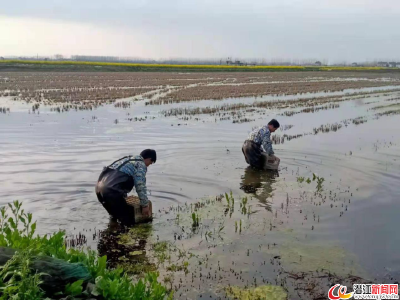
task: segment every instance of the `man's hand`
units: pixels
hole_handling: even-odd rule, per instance
[[[149,205],[145,207],[142,207],[142,214],[144,217],[148,217],[150,216],[150,212]]]
[[[270,163],[274,163],[276,161],[276,157],[273,153],[272,155],[269,155],[268,158],[267,162]]]

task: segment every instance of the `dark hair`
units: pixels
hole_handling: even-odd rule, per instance
[[[273,127],[277,129],[278,127],[279,129],[280,125],[279,123],[276,119],[272,119],[268,124],[268,125],[272,125]]]
[[[156,151],[152,149],[146,149],[144,150],[140,153],[140,156],[144,157],[142,158],[144,159],[151,158],[152,162],[155,163],[157,159]]]

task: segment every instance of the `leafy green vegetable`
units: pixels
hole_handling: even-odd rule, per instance
[[[73,296],[77,296],[81,294],[83,289],[82,285],[84,282],[83,280],[80,280],[76,281],[71,284],[67,284],[65,288],[65,294],[68,295]]]
[[[65,244],[65,233],[60,231],[50,235],[41,236],[35,235],[36,222],[32,222],[32,214],[24,212],[21,202],[16,201],[0,209],[0,247],[8,247],[16,250],[15,254],[5,265],[0,267],[0,299],[9,299],[28,300],[45,299],[44,292],[41,288],[42,280],[46,274],[31,271],[31,263],[37,256],[47,256],[64,260],[70,263],[80,263],[84,265],[95,280],[95,285],[89,296],[84,289],[85,283],[83,279],[68,284],[56,294],[75,297],[80,296],[94,297],[101,296],[107,299],[123,300],[138,299],[165,299],[168,295],[167,289],[157,281],[158,273],[149,273],[137,283],[133,283],[131,278],[121,269],[107,269],[107,256],[97,257],[96,252],[90,250],[84,251],[80,249],[68,249]]]

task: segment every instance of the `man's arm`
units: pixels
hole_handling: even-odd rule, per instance
[[[263,135],[262,144],[264,149],[268,155],[274,155],[274,152],[272,147],[272,143],[270,137],[271,134],[269,130],[266,130]]]
[[[139,164],[136,169],[134,180],[135,188],[140,200],[140,203],[142,207],[147,207],[148,205],[147,191],[146,182],[146,167]]]

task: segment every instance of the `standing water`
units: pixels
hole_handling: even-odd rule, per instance
[[[92,110],[71,110],[63,113],[55,112],[50,104],[32,112],[32,105],[6,97],[0,98],[0,106],[10,107],[10,112],[0,113],[1,206],[15,200],[23,201],[25,210],[34,213],[41,234],[64,230],[72,237],[80,232],[85,235],[89,246],[108,256],[110,264],[119,265],[136,275],[148,269],[158,269],[165,283],[175,291],[175,297],[183,299],[230,297],[242,297],[245,293],[260,292],[282,297],[309,299],[323,294],[340,279],[347,282],[396,282],[400,274],[400,236],[397,232],[400,186],[400,141],[399,92],[388,86],[385,93],[379,88],[365,90],[365,95],[354,95],[364,90],[329,94],[320,93],[317,97],[337,96],[315,107],[335,102],[339,105],[309,112],[297,107],[243,108],[241,112],[247,120],[233,124],[232,119],[239,111],[227,111],[228,119],[221,112],[167,116],[160,112],[176,108],[204,107],[207,101],[146,106],[146,100],[135,100],[125,108],[109,103]],[[153,203],[154,222],[120,234],[97,199],[93,188],[103,167],[122,156],[139,154],[145,147],[157,150],[157,163],[149,167],[147,178],[149,198]],[[266,124],[272,118],[278,119],[282,128],[276,132],[274,150],[281,160],[279,172],[256,171],[246,165],[241,149],[242,144],[253,127]],[[261,100],[255,98],[223,100],[223,104],[253,103]],[[117,234],[118,243],[109,245],[110,235]],[[218,101],[209,101],[209,106],[219,106]],[[298,95],[292,99],[304,99],[304,95]],[[312,288],[305,286],[305,282],[314,284]],[[262,101],[277,101],[271,98]]]

